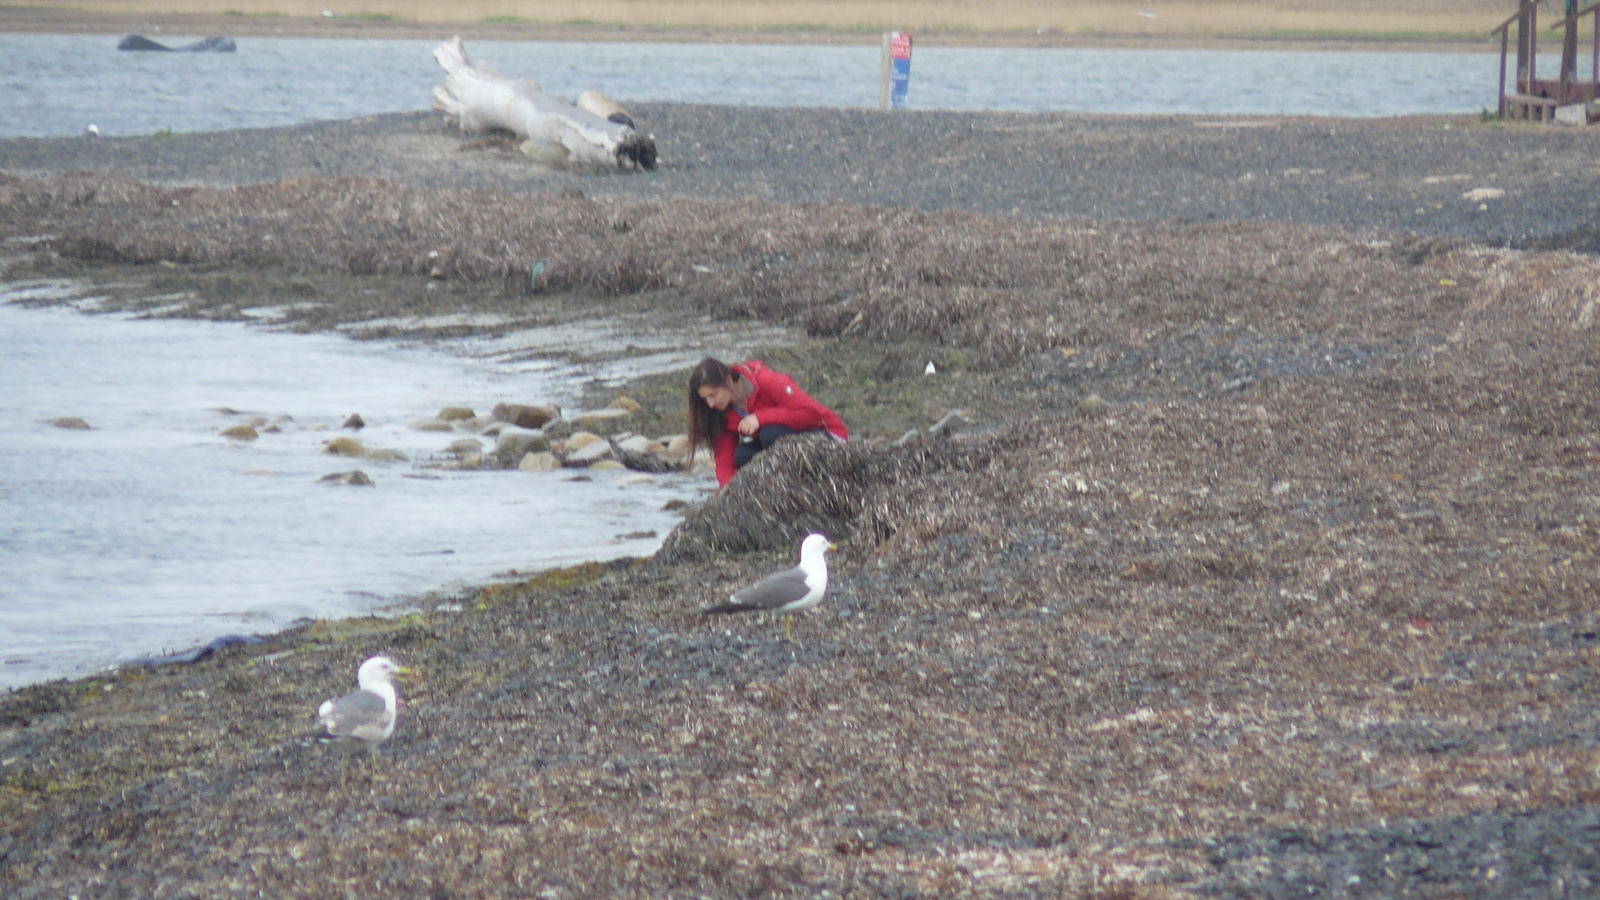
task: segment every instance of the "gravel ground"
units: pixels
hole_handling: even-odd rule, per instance
[[[1186,120],[673,108],[639,110],[658,135],[695,132],[701,148],[669,140],[663,172],[635,177],[532,173],[517,156],[463,142],[420,114],[243,134],[0,144],[10,174],[98,169],[107,174],[0,180],[0,234],[14,250],[5,278],[76,276],[135,282],[107,306],[138,311],[145,285],[166,293],[159,314],[238,319],[294,296],[292,327],[458,311],[611,310],[616,303],[803,327],[809,339],[768,355],[859,428],[853,444],[799,440],[772,450],[690,514],[656,559],[566,570],[479,591],[466,612],[316,624],[192,665],[33,687],[0,697],[0,891],[18,897],[420,896],[1589,897],[1600,891],[1600,714],[1600,327],[1600,261],[1588,254],[1495,248],[1532,238],[1579,248],[1594,220],[1592,132],[1435,122],[1292,122],[1222,129]],[[426,669],[391,743],[349,772],[297,736],[366,655],[381,650]],[[783,642],[781,621],[702,618],[694,610],[788,560],[810,526],[837,537],[829,599]],[[680,374],[628,385],[664,421],[681,414]],[[974,425],[951,439],[884,440],[955,407]],[[923,181],[848,150],[845,138],[941,167]],[[1426,195],[1439,207],[1428,229],[1401,226]],[[1488,185],[1507,196],[1468,203],[1461,193]]]
[[[21,175],[95,169],[163,183],[228,184],[338,175],[385,178],[404,185],[540,192],[578,187],[593,196],[621,199],[758,197],[784,203],[844,202],[931,210],[1179,224],[1213,221],[1289,222],[1371,232],[1466,238],[1492,246],[1529,246],[1600,251],[1600,129],[1488,124],[1462,117],[1379,120],[1286,119],[1265,117],[1105,117],[1062,114],[907,112],[890,115],[868,110],[750,108],[643,103],[634,110],[641,128],[656,135],[663,156],[660,170],[648,176],[603,178],[537,173],[513,153],[459,151],[462,140],[435,114],[415,113],[256,131],[100,140],[0,140],[0,169]],[[1501,189],[1505,196],[1485,203],[1462,198],[1476,188]]]

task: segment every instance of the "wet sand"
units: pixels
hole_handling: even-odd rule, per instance
[[[7,278],[70,275],[144,283],[196,291],[183,314],[234,319],[306,282],[298,328],[445,311],[605,312],[619,306],[794,326],[807,339],[763,352],[851,422],[858,440],[776,448],[686,518],[655,559],[567,570],[480,592],[478,608],[388,621],[321,623],[195,664],[35,687],[0,697],[0,881],[15,897],[387,893],[399,896],[1396,896],[1586,896],[1600,883],[1600,618],[1600,263],[1594,257],[1592,131],[1492,126],[1464,120],[1354,121],[1131,119],[647,106],[639,112],[668,149],[655,176],[537,173],[513,153],[452,135],[424,114],[236,134],[0,144],[0,237],[14,237]],[[380,650],[424,669],[392,741],[350,771],[303,740],[318,702],[351,687],[356,664]],[[697,618],[693,611],[790,559],[809,528],[838,538],[829,597],[784,643],[781,620]],[[626,386],[663,423],[682,415],[680,373]],[[954,409],[972,424],[954,437],[895,440]]]

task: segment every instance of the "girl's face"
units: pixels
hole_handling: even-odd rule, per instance
[[[702,385],[697,392],[701,399],[713,410],[722,411],[727,409],[734,398],[731,384],[722,386]]]

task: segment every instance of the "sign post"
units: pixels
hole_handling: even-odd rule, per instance
[[[909,81],[912,38],[908,32],[894,31],[883,33],[880,67],[880,92],[879,101],[880,109],[904,109],[906,105]]]

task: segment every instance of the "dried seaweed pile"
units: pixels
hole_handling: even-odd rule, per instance
[[[750,203],[603,205],[568,197],[522,204],[533,222],[501,248],[479,209],[472,239],[441,245],[476,195],[420,195],[368,184],[294,228],[223,222],[227,197],[299,196],[308,209],[327,182],[236,194],[128,191],[103,205],[68,179],[3,187],[65,251],[125,259],[167,259],[194,226],[189,259],[258,264],[262,235],[294,240],[310,264],[339,266],[372,197],[417,201],[382,251],[425,275],[429,247],[456,263],[448,277],[499,278],[537,232],[553,273],[585,291],[661,289],[720,312],[808,320],[820,334],[913,335],[968,347],[996,367],[993,433],[898,449],[803,440],[769,451],[683,525],[659,560],[563,573],[481,592],[482,610],[375,627],[324,625],[185,669],[35,688],[0,700],[0,884],[17,897],[198,895],[605,896],[1043,896],[1592,894],[1600,882],[1600,614],[1600,352],[1594,260],[1241,225],[1165,230]],[[292,740],[365,655],[384,649],[430,672],[378,762],[342,779],[336,762]],[[693,611],[794,556],[786,541],[815,526],[844,535],[826,604],[796,622],[797,647],[771,619],[699,619]]]
[[[762,202],[595,202],[578,193],[533,198],[482,191],[421,191],[371,179],[304,180],[227,189],[160,189],[108,176],[82,174],[35,180],[0,176],[0,234],[51,235],[50,246],[66,255],[94,261],[199,263],[234,266],[288,265],[335,272],[404,274],[503,285],[508,291],[577,291],[599,296],[664,291],[708,312],[798,322],[817,337],[853,334],[880,341],[925,340],[972,349],[979,364],[1001,368],[1047,348],[1158,341],[1184,331],[1248,316],[1257,328],[1324,329],[1343,323],[1384,321],[1408,329],[1431,305],[1484,295],[1528,311],[1592,320],[1600,267],[1592,258],[1556,253],[1491,257],[1422,240],[1368,245],[1329,230],[1237,223],[1180,228],[1019,220],[952,212],[930,213],[843,205],[787,206]],[[1544,273],[1537,286],[1521,273],[1532,265]]]
[[[737,479],[708,499],[671,534],[653,559],[664,565],[756,551],[790,552],[807,535],[816,531],[842,541],[853,538],[868,546],[899,530],[900,520],[910,513],[903,498],[892,498],[880,490],[883,485],[930,482],[952,469],[966,471],[984,467],[995,453],[1003,451],[1003,441],[993,439],[955,444],[944,441],[889,448],[864,443],[840,444],[822,435],[785,441],[757,457]]]

